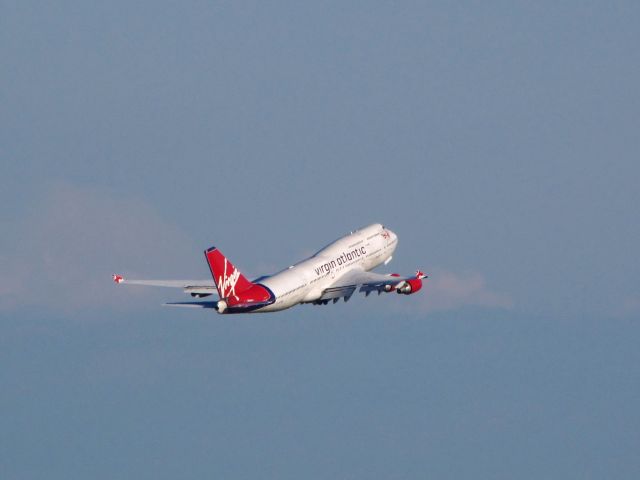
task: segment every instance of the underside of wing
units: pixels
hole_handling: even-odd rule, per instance
[[[373,291],[377,291],[379,294],[383,292],[398,291],[398,293],[412,293],[420,288],[422,284],[422,279],[426,276],[419,271],[413,276],[401,276],[397,274],[383,274],[371,272],[367,272],[363,270],[354,270],[347,273],[338,279],[330,286],[323,291],[322,295],[315,303],[319,303],[326,304],[330,300],[337,302],[339,298],[344,298],[347,302],[357,288],[367,296]]]
[[[367,272],[362,270],[357,270],[348,272],[337,280],[330,288],[351,286],[356,287],[358,286],[363,287],[367,286],[369,287],[391,285],[414,278],[414,276],[400,276],[396,274],[384,274],[371,272]]]

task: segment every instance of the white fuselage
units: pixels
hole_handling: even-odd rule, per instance
[[[259,312],[268,312],[281,310],[289,308],[300,303],[310,303],[318,300],[325,289],[329,287],[342,276],[351,270],[358,269],[368,271],[390,259],[397,245],[397,236],[380,224],[372,224],[349,234],[333,242],[311,257],[267,278],[262,278],[256,281],[269,288],[276,298],[276,302],[254,311]]]

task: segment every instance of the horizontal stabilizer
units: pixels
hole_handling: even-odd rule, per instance
[[[177,307],[196,308],[217,309],[218,301],[205,301],[203,302],[172,302],[163,304],[163,306]]]

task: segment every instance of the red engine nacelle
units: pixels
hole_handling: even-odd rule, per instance
[[[414,279],[406,280],[406,284],[396,291],[401,294],[406,294],[406,295],[414,293],[418,291],[422,288],[422,280],[418,278]]]

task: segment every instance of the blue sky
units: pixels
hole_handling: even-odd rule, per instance
[[[640,395],[637,346],[640,335],[638,165],[640,105],[640,8],[633,2],[543,2],[532,5],[503,2],[365,2],[320,4],[244,2],[66,2],[50,4],[4,2],[0,19],[0,144],[3,170],[0,179],[0,353],[1,405],[0,468],[11,478],[233,477],[452,478],[634,478],[640,473],[637,401]],[[382,221],[399,235],[400,244],[390,268],[403,273],[422,268],[432,276],[422,293],[409,297],[360,298],[323,308],[304,306],[276,315],[222,318],[192,311],[166,311],[159,303],[180,298],[179,292],[115,289],[110,273],[157,277],[207,278],[202,251],[214,243],[247,274],[270,273],[309,254],[350,229]]]

